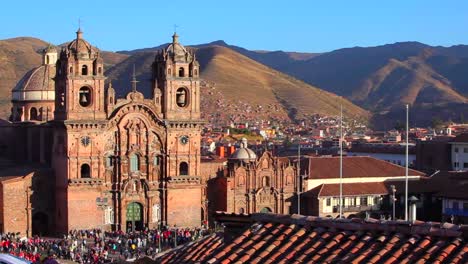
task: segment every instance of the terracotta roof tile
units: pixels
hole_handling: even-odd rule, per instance
[[[221,234],[215,234],[160,255],[156,260],[157,263],[273,263],[277,264],[288,263],[459,263],[468,263],[468,247],[466,227],[436,223],[393,221],[382,221],[370,219],[366,221],[357,219],[349,220],[345,219],[337,220],[315,217],[290,216],[267,214],[254,214],[249,217],[255,225],[228,242],[223,242]],[[227,224],[225,231],[229,228]]]
[[[370,157],[365,157],[357,156],[355,157],[343,157],[343,178],[370,177],[386,177],[405,176],[405,169],[404,167]],[[322,179],[339,178],[339,157],[312,157],[308,159],[308,165],[309,179]],[[408,174],[411,176],[424,176],[426,175],[422,172],[410,169]]]

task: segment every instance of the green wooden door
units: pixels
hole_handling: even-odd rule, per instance
[[[142,215],[142,207],[139,203],[133,202],[127,206],[127,211],[126,215],[127,221],[141,221]]]

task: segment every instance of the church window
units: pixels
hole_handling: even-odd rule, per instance
[[[134,172],[139,171],[139,166],[140,166],[139,162],[140,164],[139,158],[136,154],[132,154],[130,157],[130,172]]]
[[[87,74],[88,76],[88,66],[87,65],[83,65],[82,68],[82,75],[86,76]]]
[[[180,67],[179,70],[179,77],[185,77],[185,69],[182,67]]]
[[[38,113],[36,108],[34,107],[33,106],[30,110],[30,120],[38,120]]]
[[[98,70],[98,74],[102,74],[102,67],[99,67]]]
[[[179,107],[186,107],[188,104],[188,96],[187,89],[183,88],[178,88],[176,92],[176,102]]]
[[[244,176],[240,176],[238,181],[238,185],[241,186],[245,185],[245,177]]]
[[[87,65],[83,65],[81,69],[81,75],[85,75],[84,76],[88,75],[88,66]]]
[[[198,74],[198,72],[196,68],[194,71],[194,76],[197,76]]]
[[[81,87],[79,91],[79,104],[84,107],[86,107],[90,105],[91,103],[91,89],[87,87]]]
[[[264,176],[262,179],[262,183],[263,187],[269,187],[270,185],[270,178],[268,176]]]
[[[49,64],[50,63],[50,59],[48,54],[46,57],[46,64]]]
[[[72,74],[73,72],[73,67],[70,67],[69,69],[69,73]]]
[[[188,175],[188,163],[186,162],[181,162],[179,166],[179,175]]]
[[[80,174],[81,172],[81,178],[91,178],[91,169],[89,165],[89,164],[84,163],[86,164],[82,164],[81,167]]]
[[[171,76],[171,69],[168,69],[168,75]]]
[[[108,168],[113,166],[113,157],[111,156],[107,156],[106,159],[106,167]]]

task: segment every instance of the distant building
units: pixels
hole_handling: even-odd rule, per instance
[[[344,204],[343,202],[343,214],[346,216],[367,212],[379,214],[388,214],[388,210],[383,210],[382,205],[389,203],[388,195],[390,191],[388,187],[385,183],[389,181],[396,182],[404,182],[405,178],[405,168],[388,162],[369,157],[359,157],[343,157],[343,175],[342,179]],[[340,165],[339,157],[309,157],[305,170],[308,171],[308,176],[304,183],[305,187],[304,202],[306,209],[307,215],[330,216],[336,217],[339,212],[338,208],[339,204],[339,185],[340,181],[339,170]],[[415,182],[425,175],[424,173],[409,169],[409,179]]]
[[[451,152],[452,170],[459,171],[467,171],[468,169],[468,133],[464,133],[459,135],[449,142],[451,146]]]
[[[446,180],[441,187],[442,190],[435,195],[441,199],[442,199],[442,216],[444,220],[458,224],[468,224],[468,172],[449,172],[444,175]]]
[[[391,130],[386,133],[385,132],[384,140],[387,142],[392,143],[396,143],[401,142],[402,138],[401,133],[399,131],[393,130]]]
[[[451,158],[451,146],[448,142],[454,138],[452,137],[443,136],[434,137],[432,140],[424,140],[417,141],[416,146],[416,153],[415,168],[418,170],[425,171],[431,173],[435,171],[440,170],[447,171],[452,169]]]
[[[350,156],[368,156],[402,166],[406,166],[406,148],[405,144],[400,144],[370,143],[358,143],[356,144],[352,144],[352,147],[348,150],[347,155]],[[410,144],[408,148],[409,153],[408,157],[409,165],[410,167],[414,167],[416,158],[416,148],[414,144]]]

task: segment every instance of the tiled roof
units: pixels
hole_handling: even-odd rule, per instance
[[[185,245],[175,248],[167,253],[163,253],[163,255],[157,259],[157,263],[194,263],[198,262],[202,260],[208,255],[212,253],[217,248],[222,245],[223,242],[222,237],[223,239],[222,233],[215,233],[201,239]]]
[[[448,224],[417,222],[413,224],[400,221],[380,221],[373,219],[366,220],[356,219],[337,219],[301,216],[297,215],[251,214],[253,224],[230,242],[223,243],[217,234],[192,244],[187,245],[158,257],[156,263],[468,263],[468,226],[459,226]]]
[[[442,187],[440,192],[435,195],[446,198],[459,199],[468,200],[468,172],[449,172],[441,173],[441,177],[445,176],[445,183]]]
[[[351,157],[343,157],[343,178],[370,177],[386,177],[405,176],[405,169],[404,167],[370,157],[359,156]],[[309,179],[322,179],[339,178],[339,157],[312,157],[308,159],[308,165]],[[410,169],[408,174],[411,176],[424,176],[424,173]]]
[[[374,153],[397,154],[405,154],[406,150],[406,146],[402,144],[390,144],[386,143],[385,145],[384,143],[378,144],[370,143],[366,143],[364,144],[353,144],[351,149],[349,149],[348,153],[350,152],[369,153]],[[413,144],[408,147],[409,154],[416,154],[416,148]]]
[[[381,195],[390,193],[385,183],[383,182],[370,182],[368,183],[346,183],[342,184],[343,190],[343,195],[346,196],[373,195]],[[318,197],[322,197],[335,196],[339,195],[339,191],[340,185],[338,184],[322,184],[320,190],[317,195]]]
[[[449,142],[460,143],[468,143],[468,133],[463,133],[457,136],[452,140]]]

